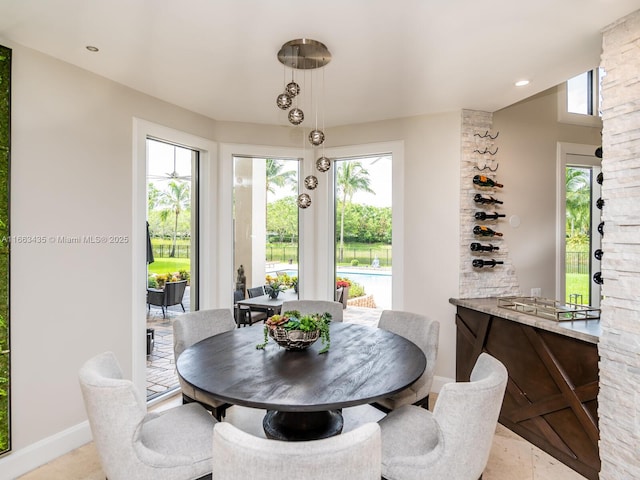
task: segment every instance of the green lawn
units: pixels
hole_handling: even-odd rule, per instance
[[[190,258],[171,258],[165,257],[163,258],[155,258],[155,260],[152,264],[148,265],[148,272],[157,274],[174,273],[179,271],[184,270],[190,271]]]
[[[589,299],[590,279],[588,274],[571,274],[567,273],[566,276],[566,297],[565,301],[569,302],[569,295],[573,293],[582,294],[582,304],[589,304]]]
[[[190,271],[190,258],[177,258],[155,256],[152,264],[148,265],[148,272],[158,274],[174,273],[183,270]],[[155,251],[158,246],[163,245],[165,248],[165,254],[168,254],[170,247],[173,244],[171,239],[152,238],[152,243]],[[178,239],[176,243],[178,247],[190,246],[190,239]]]

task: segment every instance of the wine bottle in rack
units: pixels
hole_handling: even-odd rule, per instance
[[[596,284],[601,285],[605,282],[604,281],[602,277],[602,273],[600,272],[596,272],[593,276],[593,280]]]
[[[504,262],[503,261],[489,260],[474,259],[472,263],[473,267],[477,268],[490,267],[492,268],[499,264],[503,264]]]
[[[495,250],[499,250],[499,247],[491,245],[492,244],[486,245],[481,245],[483,244],[476,242],[474,242],[470,244],[470,249],[471,251],[482,252],[490,252]]]
[[[603,221],[601,222],[600,222],[597,228],[598,232],[602,235],[604,235],[604,221]]]
[[[596,203],[596,207],[601,210],[605,204],[605,202],[601,197],[597,199]]]
[[[500,237],[504,235],[503,234],[485,226],[475,226],[473,229],[473,233],[476,235],[489,237],[498,236]]]
[[[598,261],[602,260],[603,255],[603,251],[602,249],[598,249],[594,251],[594,256]]]
[[[476,185],[484,187],[494,187],[501,188],[504,186],[503,185],[483,175],[475,175],[473,178],[473,183]]]
[[[603,173],[601,172],[597,175],[596,179],[597,183],[601,185],[602,185],[603,181]]]
[[[484,212],[476,212],[474,216],[476,220],[494,220],[502,217],[506,217],[506,215],[504,214],[499,214],[494,212],[493,214],[488,214]]]
[[[474,198],[474,202],[476,203],[483,204],[503,204],[503,202],[494,198],[495,197],[488,196],[484,196],[480,194],[475,194]]]

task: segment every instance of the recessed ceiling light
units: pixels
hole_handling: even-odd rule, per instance
[[[91,52],[98,52],[99,50],[98,48],[94,46],[89,45],[85,47],[87,48],[86,49]]]
[[[520,80],[515,83],[515,86],[520,87],[528,85],[530,83],[529,80]]]

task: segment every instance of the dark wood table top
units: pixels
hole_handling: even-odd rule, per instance
[[[292,289],[281,292],[275,300],[268,295],[263,295],[256,297],[243,299],[236,302],[238,304],[256,308],[271,309],[276,312],[279,311],[284,301],[298,300],[298,294]]]
[[[255,327],[238,329],[208,338],[186,349],[178,358],[177,370],[182,379],[197,389],[232,404],[264,409],[294,412],[309,412],[338,409],[371,402],[402,390],[418,379],[426,367],[426,357],[415,344],[400,336],[381,329],[354,324],[337,322],[331,324],[331,349],[325,354],[317,354],[323,345],[320,340],[304,351],[288,351],[280,347],[271,339],[263,351],[256,349],[256,345],[263,342],[263,329]]]

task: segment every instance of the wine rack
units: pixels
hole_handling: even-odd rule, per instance
[[[478,148],[473,151],[484,158],[484,164],[481,168],[477,161],[474,168],[481,172],[472,176],[472,183],[477,192],[472,195],[477,210],[473,214],[476,223],[472,230],[473,234],[477,240],[472,242],[469,247],[473,254],[478,255],[497,254],[500,248],[492,243],[484,244],[479,242],[493,241],[501,238],[503,234],[494,228],[494,223],[507,216],[497,211],[497,206],[504,203],[493,195],[496,189],[504,188],[496,179],[482,173],[485,169],[495,174],[499,166],[495,157],[499,148],[489,145],[482,150]],[[505,264],[502,260],[478,258],[472,258],[472,266],[474,270],[493,270],[496,266]],[[473,136],[493,142],[498,137],[499,132],[492,136],[487,130],[484,134],[476,133]],[[483,223],[489,221],[489,226]],[[490,158],[484,157],[488,154]]]
[[[460,238],[459,251],[461,260],[459,292],[462,297],[495,297],[520,293],[519,282],[515,269],[509,258],[508,234],[506,227],[510,215],[503,201],[512,187],[510,178],[506,177],[500,167],[507,157],[507,151],[503,151],[503,145],[499,145],[504,134],[493,128],[493,115],[489,112],[462,110],[460,178]],[[505,235],[483,236],[473,234],[473,229],[477,226],[484,226]],[[482,186],[472,181],[476,175],[486,177],[505,186]],[[489,216],[506,213],[506,217],[476,219],[477,212],[482,212]],[[483,262],[495,260],[504,264],[496,263],[493,267]],[[482,267],[473,264],[473,260],[483,260]]]
[[[593,282],[599,285],[603,285],[604,282],[601,271],[597,271],[593,276]],[[605,200],[601,197],[596,200],[596,207],[602,211],[605,204]],[[605,221],[601,221],[598,226],[597,229],[601,236],[604,236]],[[598,249],[594,252],[594,256],[596,260],[601,261],[603,254],[602,249]],[[603,152],[602,145],[596,149],[594,155],[602,160]],[[602,186],[604,177],[602,172],[599,172],[596,178],[597,183]]]

